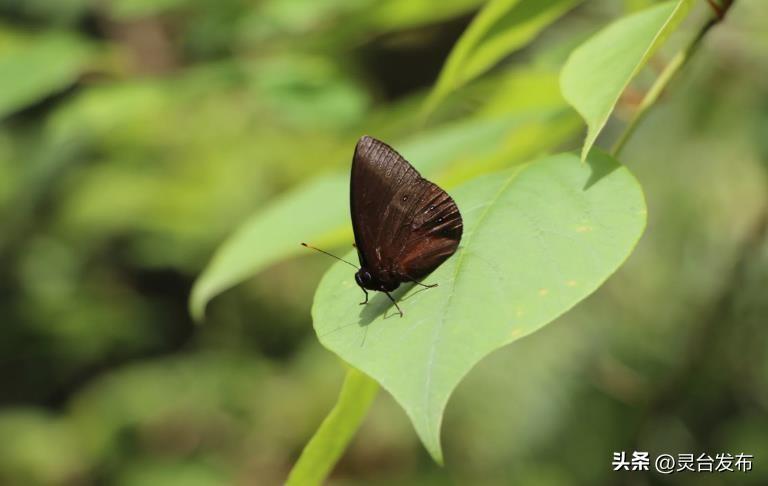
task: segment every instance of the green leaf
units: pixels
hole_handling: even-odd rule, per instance
[[[275,261],[308,252],[298,244],[304,240],[322,248],[352,241],[347,200],[349,173],[342,171],[311,182],[285,195],[244,223],[218,250],[194,286],[190,300],[190,311],[196,320],[202,320],[206,303],[218,294],[257,273]],[[401,150],[426,176],[433,177],[448,169],[455,163],[478,159],[498,153],[508,134],[514,129],[532,120],[540,120],[539,116],[523,115],[490,120],[474,120],[432,132],[404,145]]]
[[[342,174],[322,177],[285,195],[247,221],[219,248],[206,269],[196,282],[191,294],[190,309],[196,320],[202,320],[206,303],[216,295],[255,274],[271,263],[301,251],[300,242],[308,240],[319,246],[329,245],[343,237],[347,232],[340,224],[349,202],[342,195],[348,191],[348,183]]]
[[[537,34],[582,0],[491,0],[477,15],[455,45],[446,61],[433,90],[425,103],[424,113],[428,114],[451,92],[486,72],[505,57],[529,43]]]
[[[394,293],[405,315],[400,318],[385,295],[373,294],[368,305],[358,305],[363,296],[346,264],[335,264],[322,279],[315,297],[312,311],[315,330],[322,344],[377,381],[394,396],[407,413],[426,448],[439,463],[443,460],[439,438],[443,413],[450,394],[472,367],[487,354],[532,332],[553,320],[597,289],[630,254],[645,228],[646,211],[642,190],[631,173],[608,155],[593,151],[587,164],[578,164],[576,154],[560,154],[498,173],[482,176],[455,190],[454,197],[464,217],[465,232],[458,252],[424,281],[440,285],[431,289],[404,285]]]
[[[686,16],[694,0],[681,0],[677,2],[667,2],[622,18],[607,26],[572,52],[561,72],[561,89],[566,100],[582,115],[588,126],[588,130],[581,154],[582,160],[589,153],[624,90],[651,57]]]
[[[354,368],[349,368],[347,372],[343,386],[336,404],[319,428],[307,444],[287,480],[286,485],[306,486],[322,484],[344,451],[362,422],[379,389],[378,384],[373,380]]]
[[[65,33],[46,34],[40,37],[11,35],[9,40],[7,32],[2,32],[0,41],[11,41],[0,50],[0,119],[65,88],[75,82],[89,61],[92,52],[89,46],[80,39]]]

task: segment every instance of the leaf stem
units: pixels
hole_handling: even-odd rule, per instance
[[[610,151],[614,157],[618,157],[626,143],[633,134],[650,109],[656,102],[675,76],[688,62],[699,48],[702,40],[712,27],[724,19],[725,14],[734,2],[730,1],[720,6],[720,10],[715,10],[713,16],[699,30],[695,37],[672,58],[646,94],[621,135]]]
[[[292,469],[286,482],[287,486],[319,485],[326,479],[341,456],[362,422],[376,395],[379,387],[377,382],[355,368],[349,367],[337,402],[303,450],[298,460]]]

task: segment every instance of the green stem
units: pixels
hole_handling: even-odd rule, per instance
[[[286,482],[286,486],[296,486],[319,485],[326,479],[341,456],[362,422],[376,395],[379,387],[377,382],[358,370],[350,367],[347,372],[337,403],[325,419],[303,450],[297,462],[291,471]]]
[[[694,38],[682,49],[673,58],[667,65],[646,94],[620,137],[614,145],[611,151],[614,157],[618,157],[625,144],[633,134],[650,109],[656,102],[675,76],[689,61],[700,45],[702,40],[708,31],[715,25],[722,20],[722,16],[716,15],[715,17],[708,20],[706,24],[702,27]]]

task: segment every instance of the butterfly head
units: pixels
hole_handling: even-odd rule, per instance
[[[358,270],[355,275],[355,279],[357,284],[364,289],[377,291],[388,292],[392,291],[399,287],[400,283],[398,280],[389,278],[390,274],[385,271],[381,275],[375,276],[368,270],[364,267]]]
[[[374,284],[374,279],[370,272],[364,268],[360,268],[355,274],[355,280],[358,285],[364,289],[377,290],[376,286]]]

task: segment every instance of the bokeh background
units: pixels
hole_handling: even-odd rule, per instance
[[[485,76],[451,96],[426,123],[417,123],[419,108],[451,47],[483,2],[475,0],[0,0],[0,485],[278,485],[334,401],[344,369],[314,338],[309,312],[315,285],[330,261],[313,254],[279,263],[212,301],[203,327],[193,324],[186,307],[191,286],[219,244],[246,219],[286,191],[332,169],[347,169],[355,139],[365,132],[396,143],[432,131],[524,112],[558,113],[537,124],[510,128],[504,139],[504,164],[579,146],[584,128],[560,98],[556,77],[570,49],[613,19],[654,2],[646,0],[594,0],[581,4]],[[493,354],[473,370],[449,403],[443,434],[447,466],[437,467],[425,452],[401,409],[384,392],[331,478],[331,484],[768,484],[768,13],[762,0],[737,0],[726,21],[710,32],[698,54],[634,136],[621,158],[639,177],[649,200],[649,227],[633,256],[594,296],[539,332]],[[756,459],[751,474],[663,475],[610,472],[613,451],[752,453]],[[647,72],[626,92],[601,144],[612,141],[654,76]],[[671,47],[692,33],[706,11],[703,2]],[[651,73],[662,68],[672,52],[665,49],[651,64]],[[499,165],[498,154],[483,154],[489,168]]]

